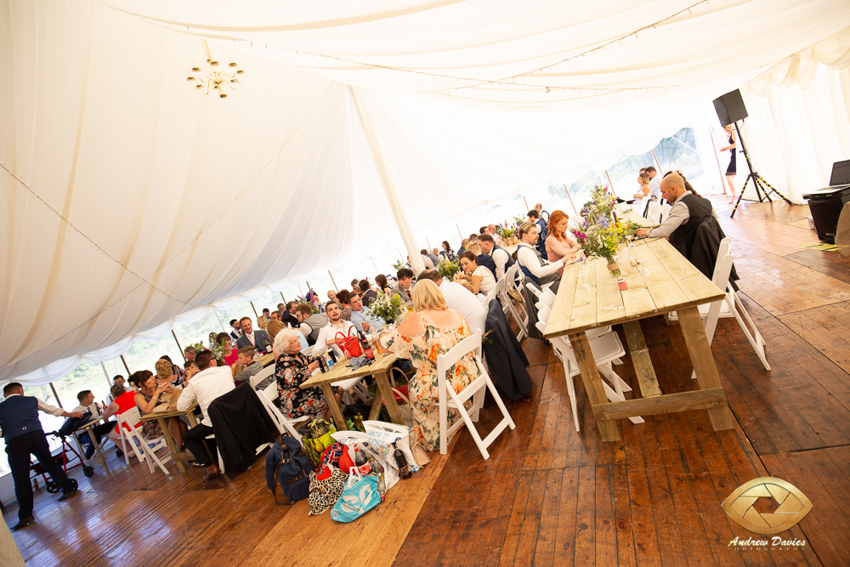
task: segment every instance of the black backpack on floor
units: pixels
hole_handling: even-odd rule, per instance
[[[293,505],[296,501],[308,498],[310,481],[309,474],[314,468],[307,456],[302,453],[301,444],[292,437],[281,435],[268,452],[265,463],[266,481],[277,503],[276,492],[278,482],[281,487],[288,504]]]

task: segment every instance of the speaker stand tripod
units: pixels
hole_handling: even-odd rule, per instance
[[[771,185],[753,169],[743,138],[741,134],[736,121],[735,127],[748,168],[750,172],[748,175],[744,184],[740,191],[739,195],[730,217],[733,219],[742,199],[748,183],[752,180],[758,198],[758,202],[762,203],[766,199],[772,203],[770,193],[774,193],[779,197],[786,201],[789,205],[793,204],[790,200],[783,195]]]

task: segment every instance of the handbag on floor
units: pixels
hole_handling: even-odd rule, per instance
[[[352,467],[343,492],[332,509],[331,518],[336,521],[346,523],[353,521],[381,503],[381,496],[378,490],[378,477],[373,475],[360,476],[356,467]]]
[[[306,499],[309,495],[310,477],[313,467],[306,455],[302,453],[300,444],[293,438],[281,435],[266,456],[265,467],[267,487],[271,490],[277,504],[276,489],[279,482],[288,504],[293,505],[296,501]]]
[[[339,468],[330,465],[317,472],[315,471],[310,472],[309,497],[309,503],[311,508],[310,515],[319,515],[332,508],[336,503],[342,493],[346,483],[347,477]]]
[[[302,435],[302,443],[304,450],[314,467],[319,467],[322,456],[327,448],[331,446],[334,442],[331,434],[337,431],[334,424],[324,419],[315,419],[307,426],[298,430]]]

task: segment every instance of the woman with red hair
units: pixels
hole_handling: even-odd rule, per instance
[[[549,216],[548,227],[548,235],[546,239],[546,249],[549,262],[554,262],[562,258],[567,262],[572,262],[577,258],[580,248],[577,243],[568,237],[566,232],[568,226],[569,216],[564,212],[560,210],[556,210]],[[563,275],[563,267],[557,271],[559,275]]]

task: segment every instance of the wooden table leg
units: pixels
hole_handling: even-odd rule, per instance
[[[101,448],[94,433],[94,428],[92,427],[89,431],[90,438],[96,450],[96,452],[102,464],[105,471],[108,475],[112,475],[110,471],[107,464]]]
[[[643,397],[646,398],[660,396],[661,393],[645,340],[641,328],[639,321],[630,321],[623,323],[623,326],[629,347],[629,351],[636,373],[640,389]]]
[[[580,370],[582,379],[595,416],[602,439],[607,442],[621,440],[615,420],[602,420],[596,415],[595,406],[608,403],[608,402],[591,348],[585,332],[581,332],[569,336],[573,348],[574,354]]]
[[[179,452],[179,448],[177,448],[169,430],[166,419],[157,416],[157,421],[165,438],[172,456],[172,459],[181,473],[186,473],[186,468],[184,464],[177,456]]]
[[[690,307],[678,310],[679,319],[688,351],[692,361],[700,389],[723,389],[705,332],[699,311],[697,307]],[[723,406],[707,410],[714,430],[723,430],[734,429],[734,420],[727,402]]]
[[[336,399],[333,387],[328,383],[322,383],[321,388],[329,407],[334,420],[337,431],[347,430],[346,423],[340,407]]]
[[[405,425],[403,417],[395,399],[389,380],[389,372],[375,374],[376,381],[379,389],[376,393],[378,412],[380,411],[381,399],[386,406],[392,422],[401,425]],[[375,419],[371,416],[375,413],[375,406],[373,401],[372,413],[370,411],[370,419]]]

